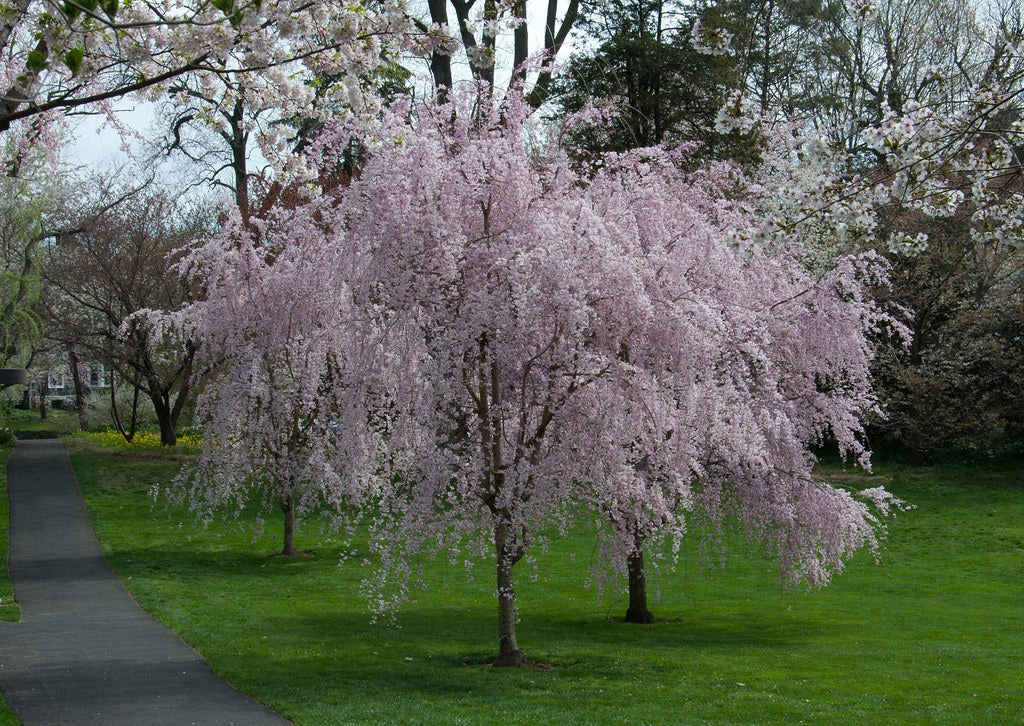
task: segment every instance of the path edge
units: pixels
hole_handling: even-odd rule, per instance
[[[96,531],[93,516],[86,503],[86,499],[71,459],[71,449],[66,442],[60,439],[54,439],[62,445],[65,463],[70,473],[73,482],[78,492],[80,501],[93,535],[99,544],[103,561],[106,566],[115,576],[120,587],[138,610],[168,630],[196,654],[209,670],[213,674],[239,694],[257,704],[290,723],[294,723],[290,718],[252,695],[244,691],[222,674],[213,669],[206,656],[202,653],[178,631],[139,604],[116,569],[112,567],[106,558],[106,551]]]

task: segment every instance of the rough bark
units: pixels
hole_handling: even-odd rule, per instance
[[[654,623],[654,618],[647,604],[646,582],[642,548],[638,547],[633,553],[629,555],[627,561],[629,596],[629,605],[625,617],[625,622],[645,624]]]
[[[232,169],[234,176],[234,187],[235,199],[242,222],[248,227],[250,216],[250,207],[247,163],[248,133],[244,127],[244,105],[242,99],[244,92],[244,87],[239,88],[239,97],[235,104],[230,117],[230,135],[225,134],[228,141],[232,156]]]
[[[439,103],[445,103],[449,100],[448,92],[453,88],[453,81],[451,59],[451,55],[435,51],[431,53],[430,67]],[[428,0],[428,6],[432,23],[448,26],[447,0]]]
[[[45,374],[40,385],[40,394],[39,411],[41,420],[45,420],[47,417],[47,397],[49,393],[48,380]]]
[[[111,413],[111,418],[117,430],[125,437],[126,441],[130,442],[132,437],[126,432],[121,422],[116,399],[116,383],[114,370],[111,369],[109,375],[109,386]]]
[[[128,427],[126,430],[117,407],[115,377],[113,368],[109,372],[110,397],[111,405],[111,416],[116,429],[120,432],[127,442],[131,443],[137,430],[138,416],[138,405],[140,390],[138,384],[132,382],[133,394],[131,408],[131,414]]]
[[[176,428],[169,403],[163,396],[151,396],[160,429],[161,445],[166,446],[174,446],[176,443]]]
[[[85,431],[88,429],[88,421],[86,409],[85,391],[79,366],[80,362],[76,353],[73,349],[69,349],[68,354],[69,362],[75,394],[75,404],[79,421],[80,430]]]
[[[527,659],[518,647],[516,637],[516,609],[513,567],[523,555],[509,543],[509,530],[507,520],[500,517],[495,527],[495,540],[497,560],[498,620],[499,652],[497,659],[492,664],[496,667],[520,667],[527,664]]]
[[[294,507],[293,496],[290,494],[286,495],[282,495],[280,499],[280,504],[284,517],[284,524],[283,547],[281,553],[282,556],[291,557],[297,556],[294,539]]]

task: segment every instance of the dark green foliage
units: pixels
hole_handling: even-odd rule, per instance
[[[835,71],[824,59],[835,50],[830,30],[838,23],[844,12],[843,2],[836,0],[704,0],[696,6],[705,28],[725,28],[733,35],[733,51],[740,84],[763,110],[778,110],[789,116],[811,115],[820,119],[826,107],[845,101],[822,91],[828,85],[823,77]]]
[[[892,345],[882,347],[876,366],[876,383],[889,420],[879,426],[882,431],[915,452],[962,448],[990,449],[1024,437],[1024,255],[1011,244],[972,242],[967,225],[961,220],[930,220],[917,217],[901,222],[929,235],[929,249],[914,258],[894,257],[891,298],[906,309],[913,339],[908,350]]]
[[[559,105],[561,115],[579,112],[594,100],[600,105],[611,105],[616,115],[600,123],[572,128],[567,143],[582,157],[667,143],[674,146],[684,142],[699,142],[695,158],[736,158],[748,160],[756,156],[756,144],[751,139],[715,133],[715,117],[730,88],[737,82],[734,64],[728,57],[703,55],[694,50],[688,37],[692,20],[680,6],[660,0],[618,0],[587,5],[582,26],[596,45],[573,55],[566,71],[553,85],[552,99]]]

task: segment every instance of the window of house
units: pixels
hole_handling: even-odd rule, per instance
[[[89,387],[105,387],[105,370],[103,364],[91,364],[89,368]]]

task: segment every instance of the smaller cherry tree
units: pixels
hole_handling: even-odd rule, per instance
[[[782,581],[822,587],[856,548],[877,546],[878,512],[889,508],[883,493],[881,510],[870,507],[880,493],[868,492],[862,500],[813,479],[810,446],[832,440],[866,466],[868,457],[859,439],[862,418],[876,409],[871,389],[869,336],[885,329],[899,336],[902,330],[867,297],[868,286],[881,284],[886,266],[874,254],[843,258],[824,273],[812,274],[804,264],[802,248],[794,239],[767,247],[755,241],[758,219],[746,205],[731,201],[728,186],[735,175],[726,165],[692,174],[682,173],[674,156],[651,148],[607,159],[602,172],[591,182],[587,193],[601,216],[615,222],[607,228],[622,256],[633,261],[639,294],[627,325],[618,330],[621,366],[580,398],[576,430],[603,455],[587,459],[594,469],[582,477],[593,484],[590,502],[613,526],[604,541],[605,562],[628,575],[630,601],[626,620],[649,623],[643,555],[646,542],[664,537],[675,554],[690,522],[698,524],[708,543],[721,543],[721,531],[733,520],[779,562]]]
[[[352,372],[369,368],[358,360],[369,352],[352,315],[351,299],[339,282],[352,277],[340,269],[347,264],[341,248],[324,246],[323,225],[330,222],[331,205],[322,198],[304,206],[302,215],[286,210],[268,220],[252,221],[246,230],[239,223],[186,258],[181,268],[205,283],[209,296],[167,320],[173,326],[193,331],[202,342],[197,358],[212,372],[199,397],[195,413],[203,432],[203,450],[197,461],[183,470],[172,487],[171,498],[188,502],[201,518],[208,520],[219,507],[239,512],[254,497],[279,506],[284,515],[283,556],[296,556],[294,530],[296,518],[320,506],[343,515],[350,501],[349,459],[362,450],[365,425],[351,426],[345,416],[366,416],[352,409],[364,399],[350,394],[361,385]]]

